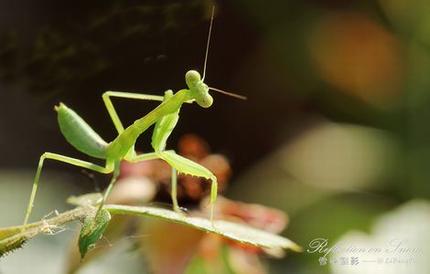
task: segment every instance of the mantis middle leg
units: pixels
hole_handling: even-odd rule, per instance
[[[104,102],[108,112],[118,133],[122,133],[124,131],[124,127],[114,107],[110,98],[111,97],[117,97],[122,98],[142,100],[163,101],[164,97],[162,96],[153,95],[136,93],[125,92],[113,91],[107,91],[103,93],[102,98]]]
[[[178,202],[177,197],[177,171],[173,168],[172,167],[171,182],[171,195],[173,206],[174,211],[179,212],[181,212]],[[150,160],[158,159],[162,159],[159,154],[159,152],[151,152],[153,153],[149,153],[141,154],[130,160],[134,163]]]
[[[59,154],[46,152],[41,155],[38,166],[34,180],[29,202],[28,204],[24,221],[24,225],[27,224],[34,205],[34,202],[37,191],[38,186],[41,173],[45,159],[50,159],[70,164],[76,166],[81,167],[95,171],[100,173],[107,174],[111,173],[113,170],[113,165],[107,162],[105,167],[100,166],[93,163],[73,158]]]
[[[122,133],[124,131],[124,127],[120,119],[112,102],[110,97],[114,97],[130,99],[141,100],[158,101],[162,102],[164,100],[164,96],[154,95],[150,94],[134,93],[130,92],[112,91],[105,91],[102,96],[103,101],[110,116],[118,133]],[[192,101],[188,101],[185,103],[192,103]]]

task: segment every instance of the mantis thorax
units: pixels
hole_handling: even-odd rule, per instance
[[[208,85],[205,84],[201,78],[200,74],[196,71],[194,70],[190,70],[186,73],[185,78],[185,80],[188,87],[191,95],[194,100],[202,107],[207,108],[211,106],[213,102],[213,98],[212,97],[209,93],[209,89]]]

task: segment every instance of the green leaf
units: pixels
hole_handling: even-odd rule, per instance
[[[140,206],[110,205],[106,205],[104,208],[112,214],[119,214],[145,216],[150,216],[160,218],[168,221],[191,226],[197,229],[217,234],[219,235],[239,242],[248,244],[263,248],[272,249],[289,249],[297,252],[301,252],[302,248],[287,238],[251,227],[246,225],[222,220],[216,220],[212,222],[207,219],[196,217],[189,217],[171,210],[151,207]]]
[[[94,247],[97,241],[102,238],[103,234],[109,223],[111,216],[109,212],[103,208],[97,213],[95,217],[91,216],[84,219],[83,225],[80,233],[79,240],[79,248],[82,259],[90,249]]]
[[[203,231],[209,232],[240,242],[271,250],[288,249],[299,252],[303,249],[288,239],[281,236],[247,226],[247,225],[220,220],[215,220],[213,223],[207,219],[187,216],[167,209],[148,207],[141,207],[118,205],[105,205],[95,218],[97,209],[91,206],[78,207],[72,210],[67,211],[49,219],[45,219],[25,226],[20,226],[4,228],[0,229],[0,256],[21,247],[28,240],[41,233],[51,234],[51,233],[65,224],[74,220],[84,219],[83,226],[80,234],[79,247],[82,258],[92,246],[101,238],[111,218],[110,214],[115,214],[145,216],[150,216],[159,218],[167,221],[190,226]]]

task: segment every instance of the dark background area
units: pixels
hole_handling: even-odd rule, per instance
[[[111,1],[90,5],[86,1],[76,2],[68,7],[54,1],[39,2],[36,8],[31,0],[11,3],[2,3],[1,10],[7,14],[1,21],[3,47],[1,68],[2,72],[2,130],[1,143],[5,149],[1,164],[6,167],[33,166],[43,151],[51,151],[75,156],[79,155],[63,139],[59,132],[53,106],[61,101],[74,109],[107,140],[113,140],[115,132],[101,99],[101,95],[105,90],[139,91],[152,94],[161,94],[168,89],[178,90],[185,87],[184,76],[188,69],[202,70],[210,9],[207,3],[196,1],[185,4],[173,1],[162,3],[158,1],[127,3]],[[228,154],[238,169],[248,165],[273,148],[277,134],[276,123],[283,122],[283,118],[268,110],[268,105],[281,111],[286,110],[285,103],[267,99],[264,93],[254,95],[238,86],[236,79],[240,73],[241,65],[258,43],[258,32],[246,20],[245,16],[236,16],[235,7],[221,4],[217,13],[208,63],[207,82],[216,87],[246,94],[250,100],[243,102],[216,94],[214,106],[207,111],[194,105],[182,108],[180,124],[169,142],[171,148],[175,146],[177,138],[185,133],[197,133],[209,142],[214,150]],[[121,118],[128,124],[143,115],[157,104],[149,102],[114,99]],[[140,142],[139,149],[149,149],[149,132]]]

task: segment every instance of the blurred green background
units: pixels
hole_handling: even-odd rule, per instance
[[[182,109],[180,122],[169,143],[173,148],[181,134],[195,133],[203,137],[215,152],[223,153],[230,159],[234,175],[226,197],[280,208],[288,214],[290,223],[284,234],[306,248],[311,240],[322,236],[333,243],[350,230],[372,231],[372,224],[382,215],[407,202],[418,198],[424,201],[430,197],[430,29],[430,2],[423,0],[342,1],[338,0],[280,1],[233,0],[229,1],[73,1],[0,1],[0,166],[0,201],[1,225],[18,224],[31,186],[31,178],[40,154],[47,150],[87,160],[65,141],[59,132],[53,106],[61,101],[75,109],[108,141],[116,134],[100,97],[104,90],[138,91],[160,95],[166,89],[178,90],[184,87],[184,73],[190,69],[202,70],[211,6],[216,4],[216,16],[208,62],[206,82],[212,86],[247,95],[246,102],[215,94],[213,107],[207,110],[188,105]],[[58,163],[48,163],[40,192],[60,197],[97,190],[106,184],[106,177],[86,173]],[[318,255],[305,252],[277,260],[269,260],[270,273],[330,273],[333,269],[318,264]],[[116,100],[115,104],[123,120],[129,123],[156,105],[136,101]],[[46,208],[37,213],[42,216],[54,208],[64,207],[60,200],[51,203],[38,199]],[[149,149],[149,134],[140,139],[138,146],[142,150]],[[32,269],[43,268],[44,261],[36,261]],[[60,181],[64,187],[55,187]]]

